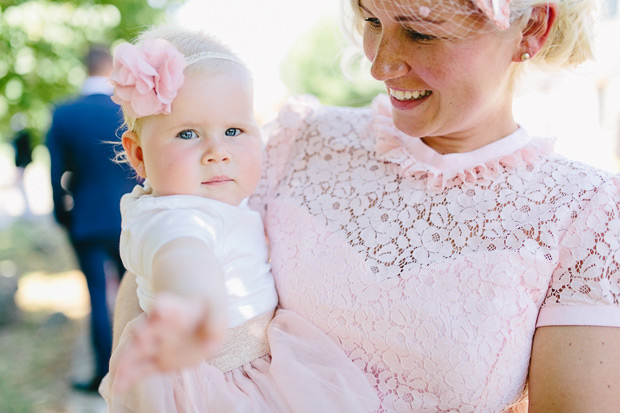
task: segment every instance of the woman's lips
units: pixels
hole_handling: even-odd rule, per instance
[[[394,108],[402,110],[409,110],[414,108],[420,105],[428,99],[432,95],[432,91],[428,90],[415,90],[409,91],[393,89],[388,87],[388,91],[390,96],[391,103]]]
[[[396,99],[401,101],[414,100],[418,100],[423,98],[433,93],[429,90],[405,90],[393,89],[388,87],[388,91],[390,95]]]

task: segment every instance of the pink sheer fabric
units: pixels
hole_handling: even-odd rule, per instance
[[[306,317],[338,342],[375,385],[382,402],[379,411],[417,411],[499,412],[508,409],[523,396],[535,326],[568,324],[620,326],[620,178],[550,153],[551,141],[531,139],[523,129],[491,145],[467,154],[438,155],[417,139],[403,135],[392,126],[387,99],[380,96],[370,109],[322,107],[314,98],[300,97],[290,102],[276,121],[265,129],[269,136],[264,180],[251,203],[263,216],[269,238],[273,272],[282,307]]]
[[[112,391],[117,368],[118,350],[113,354],[110,365],[110,372],[103,381],[100,390],[113,413],[136,412],[160,413],[249,412],[261,413],[284,412],[335,412],[364,412],[376,410],[378,403],[377,398],[367,380],[351,362],[337,345],[314,326],[290,311],[278,310],[267,330],[271,353],[225,373],[205,362],[173,374],[158,374],[136,383],[128,392],[121,394]],[[119,343],[119,350],[127,345],[133,327],[143,315],[127,324]]]

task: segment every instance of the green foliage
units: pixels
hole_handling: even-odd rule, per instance
[[[0,0],[0,141],[8,141],[12,138],[15,128],[26,127],[32,131],[35,144],[40,143],[49,125],[51,105],[68,95],[76,93],[86,76],[82,59],[90,43],[114,44],[118,39],[132,39],[142,28],[163,21],[166,8],[180,4],[181,0]]]
[[[360,59],[361,65],[350,67],[350,72],[346,77],[341,67],[342,56],[346,46],[333,19],[326,18],[308,33],[298,39],[286,59],[282,69],[282,78],[293,94],[300,94],[307,93],[315,95],[325,104],[343,106],[365,106],[379,93],[384,91],[383,84],[371,78],[368,72],[368,68],[363,65],[364,61]]]

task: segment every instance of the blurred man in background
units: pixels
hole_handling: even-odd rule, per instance
[[[111,101],[112,88],[107,81],[112,69],[112,59],[107,47],[92,46],[87,53],[85,61],[88,77],[83,85],[80,96],[59,105],[55,108],[46,141],[51,157],[51,177],[55,219],[67,230],[81,269],[86,278],[91,302],[91,326],[95,363],[94,376],[85,382],[73,382],[74,389],[96,392],[102,377],[107,373],[112,342],[111,325],[106,288],[106,273],[113,273],[119,279],[125,271],[120,260],[118,247],[121,227],[120,198],[136,184],[130,169],[113,161],[117,147],[110,142],[119,142],[122,125],[122,118],[120,107]]]

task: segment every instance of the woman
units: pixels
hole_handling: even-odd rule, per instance
[[[620,178],[552,154],[550,140],[532,138],[512,119],[512,88],[522,66],[532,63],[568,65],[579,63],[590,55],[589,22],[592,0],[563,0],[541,4],[535,0],[492,1],[352,0],[354,19],[362,33],[364,54],[372,61],[371,74],[385,84],[390,97],[378,97],[369,109],[329,108],[308,97],[291,101],[271,127],[263,185],[252,204],[264,215],[280,305],[304,316],[335,339],[378,389],[382,411],[505,411],[517,406],[528,382],[530,412],[617,411],[620,404],[620,351],[620,286]],[[135,299],[123,297],[120,305],[131,306]]]

